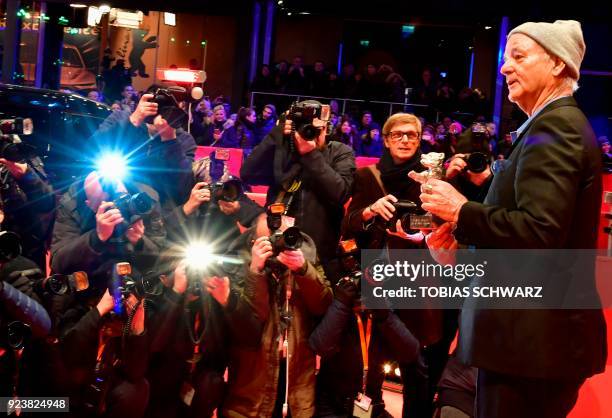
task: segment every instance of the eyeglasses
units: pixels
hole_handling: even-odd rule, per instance
[[[419,141],[419,134],[415,132],[390,131],[387,135],[387,136],[391,141],[396,142],[400,142],[405,137],[407,138],[409,142],[415,143]]]

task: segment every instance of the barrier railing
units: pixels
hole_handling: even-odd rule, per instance
[[[380,119],[385,119],[395,113],[402,112],[408,112],[431,119],[434,113],[438,113],[434,109],[427,105],[410,103],[408,101],[402,102],[343,98],[293,94],[252,91],[250,93],[249,106],[260,108],[271,101],[261,100],[263,97],[271,96],[276,98],[274,104],[279,112],[289,108],[290,104],[296,101],[309,100],[315,100],[328,103],[333,100],[338,102],[340,106],[339,110],[340,114],[353,113],[359,113],[366,109],[372,112]],[[437,121],[439,115],[435,115]]]

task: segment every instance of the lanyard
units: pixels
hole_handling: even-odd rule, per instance
[[[366,326],[364,331],[363,322],[359,313],[356,314],[359,331],[364,372],[363,373],[362,390],[364,391],[361,393],[365,393],[367,376],[369,366],[368,363],[368,351],[371,339],[371,335],[372,321],[366,318]]]

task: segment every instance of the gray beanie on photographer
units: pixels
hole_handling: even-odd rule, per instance
[[[566,65],[571,76],[577,80],[579,79],[580,66],[584,56],[586,48],[580,23],[574,20],[558,20],[553,23],[543,22],[527,22],[520,25],[515,28],[508,34],[508,38],[514,34],[520,33],[526,35],[534,40],[550,53],[560,58]]]

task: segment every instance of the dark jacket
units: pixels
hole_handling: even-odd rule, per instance
[[[122,150],[123,154],[129,156],[129,165],[135,180],[149,185],[159,192],[161,206],[165,209],[184,201],[188,198],[190,192],[191,166],[195,157],[196,144],[192,136],[181,128],[177,129],[176,139],[162,142],[159,136],[150,139],[145,122],[138,129],[129,120],[130,112],[113,112],[100,126],[92,138],[95,145],[102,150]]]
[[[500,171],[495,174],[484,204],[468,202],[461,209],[455,234],[458,242],[482,248],[517,249],[582,249],[595,248],[602,190],[601,162],[595,136],[585,115],[581,112],[573,98],[569,97],[556,100],[545,107],[530,123],[516,141],[512,152]],[[475,310],[476,306],[466,306],[462,311],[460,325],[459,358],[471,365],[495,372],[534,378],[585,378],[604,370],[607,353],[606,342],[606,328],[601,310]],[[594,261],[581,275],[581,290],[595,294]],[[549,278],[560,288],[565,287],[566,275]]]
[[[272,115],[267,119],[258,119],[256,123],[255,134],[255,145],[258,145],[270,132],[276,125],[276,115]]]
[[[316,329],[310,334],[309,343],[311,348],[322,357],[320,370],[317,376],[317,413],[321,415],[330,408],[334,414],[347,415],[358,392],[362,391],[363,362],[357,321],[352,308],[335,299]],[[373,371],[382,369],[384,359],[389,357],[407,365],[415,360],[419,351],[419,343],[395,314],[390,313],[384,321],[374,321],[369,349],[369,370]],[[381,401],[381,392],[368,383],[366,386],[374,391],[365,393],[376,402]]]
[[[385,192],[381,187],[369,167],[362,167],[356,172],[352,199],[343,222],[343,237],[355,237],[360,249],[380,249],[384,247],[392,249],[406,249],[423,247],[386,233],[386,224],[375,218],[367,224],[362,221],[361,214],[368,206],[384,196]],[[442,312],[438,309],[428,309],[416,310],[401,310],[397,312],[399,316],[409,329],[419,340],[425,346],[439,341],[442,336]],[[410,185],[407,192],[407,198],[420,205],[420,188],[419,184],[409,179],[405,179]],[[379,169],[374,166],[375,170]]]
[[[0,192],[0,196],[4,218],[1,229],[14,232],[20,236],[24,255],[35,262],[44,272],[46,265],[46,255],[53,225],[53,218],[56,200],[55,195],[46,175],[43,164],[39,157],[25,159],[28,168],[24,176],[16,180],[5,167],[0,167],[0,181],[2,188]]]
[[[313,416],[315,397],[315,354],[307,344],[307,339],[314,328],[315,318],[324,314],[332,299],[332,294],[320,267],[316,262],[316,250],[311,238],[304,235],[305,242],[301,248],[307,261],[307,269],[301,274],[286,271],[278,282],[269,274],[254,274],[248,268],[250,261],[250,242],[254,236],[254,228],[244,234],[237,242],[245,262],[245,273],[237,279],[237,291],[232,291],[226,312],[232,335],[228,381],[228,393],[223,408],[223,416],[230,418],[243,417],[271,417],[276,401],[281,358],[279,353],[280,319],[279,306],[284,299],[287,280],[292,282],[291,307],[291,320],[289,328],[289,407],[293,418],[309,418]]]
[[[224,131],[219,146],[225,148],[238,148],[249,149],[257,145],[255,128],[239,123],[237,123]]]
[[[85,194],[83,190],[83,182],[72,185],[62,198],[58,208],[51,248],[51,270],[55,273],[70,274],[76,271],[85,271],[89,276],[90,283],[98,278],[104,279],[107,274],[106,270],[109,262],[117,261],[118,254],[113,252],[108,242],[101,242],[97,236],[95,214],[85,203]],[[128,191],[132,192],[136,191],[145,192],[157,202],[151,214],[144,216],[145,234],[140,242],[135,246],[134,251],[128,258],[142,272],[147,272],[153,265],[166,236],[161,216],[157,193],[147,185],[135,184],[128,187]],[[122,255],[120,261],[125,261],[126,256]]]
[[[242,165],[241,178],[248,184],[269,186],[266,205],[275,202],[285,183],[290,185],[293,178],[302,179],[302,185],[294,195],[288,215],[295,217],[295,225],[314,239],[320,259],[323,263],[335,257],[340,234],[341,223],[344,211],[343,206],[350,196],[355,168],[355,158],[351,148],[331,140],[323,150],[316,150],[301,156],[291,152],[289,138],[283,137],[282,127],[277,126],[271,132],[253,151]]]
[[[151,394],[149,408],[149,416],[180,416],[179,409],[183,406],[180,398],[181,384],[190,380],[196,391],[192,405],[193,414],[200,416],[211,416],[213,411],[220,405],[221,397],[212,395],[223,392],[223,374],[227,365],[229,341],[228,327],[223,308],[205,291],[198,300],[188,302],[186,294],[180,295],[169,289],[165,289],[163,297],[159,300],[151,345],[151,358],[147,373],[147,378],[151,386]],[[192,362],[196,344],[200,357],[192,372]],[[214,389],[209,385],[201,383],[215,381],[214,379],[203,379],[205,375],[217,377]],[[200,327],[195,328],[197,314]]]

